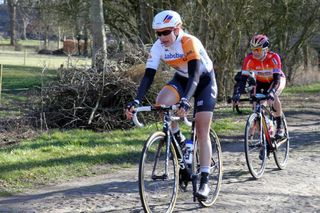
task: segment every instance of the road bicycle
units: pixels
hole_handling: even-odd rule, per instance
[[[158,105],[152,106],[144,106],[136,108],[133,118],[135,125],[139,127],[144,126],[139,121],[137,116],[138,112],[146,112],[155,111],[161,113],[163,117],[163,122],[162,131],[156,131],[148,138],[144,145],[139,165],[139,192],[143,208],[145,212],[172,212],[175,206],[176,200],[180,189],[186,190],[189,181],[192,183],[193,195],[193,202],[198,201],[202,207],[208,207],[213,205],[217,198],[221,187],[222,177],[222,171],[221,148],[219,140],[213,129],[210,130],[210,137],[212,150],[212,154],[209,178],[210,194],[206,200],[198,199],[195,195],[199,186],[200,165],[199,160],[199,152],[197,138],[195,128],[194,115],[191,121],[185,118],[184,122],[191,127],[190,139],[192,139],[193,143],[192,159],[191,164],[187,163],[186,158],[186,149],[181,147],[173,135],[171,127],[171,121],[179,121],[182,119],[174,115],[174,111],[178,110],[178,105],[168,106]]]
[[[260,178],[264,173],[266,165],[267,158],[269,158],[270,153],[273,153],[274,159],[277,166],[281,170],[285,168],[287,164],[289,156],[289,135],[286,118],[284,114],[281,115],[282,123],[284,127],[284,138],[278,139],[274,136],[275,132],[276,123],[274,117],[274,111],[272,105],[270,105],[270,108],[263,105],[264,101],[268,100],[268,96],[264,94],[258,93],[252,96],[248,99],[254,104],[254,111],[248,118],[246,123],[244,143],[245,147],[245,153],[247,165],[250,172],[252,176],[256,179]],[[239,101],[245,101],[243,99]]]

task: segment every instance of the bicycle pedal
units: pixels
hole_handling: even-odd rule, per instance
[[[182,181],[184,180],[180,181],[179,185],[181,190],[181,191],[185,192],[189,190],[187,190],[188,184],[188,182],[186,181]]]
[[[273,151],[273,148],[269,148],[269,145],[267,148],[267,155],[266,156],[269,160],[270,158],[270,153],[274,152]]]
[[[275,145],[276,143],[276,147],[280,147],[279,146],[287,141],[287,138],[284,138],[276,140]]]
[[[268,160],[270,160],[270,152],[268,152],[267,155]]]

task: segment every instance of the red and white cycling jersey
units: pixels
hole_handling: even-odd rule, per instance
[[[157,70],[161,60],[162,60],[167,64],[176,70],[179,75],[186,77],[188,77],[188,61],[195,59],[199,59],[201,63],[200,64],[200,75],[205,72],[211,72],[213,69],[213,64],[203,46],[199,39],[189,34],[180,31],[180,32],[176,40],[170,47],[166,47],[162,45],[160,39],[155,42],[150,50],[149,57],[146,64],[146,68],[151,68]]]
[[[253,72],[256,78],[257,82],[266,83],[272,83],[273,81],[273,75],[274,73],[278,73],[282,76],[280,77],[285,77],[285,76],[282,70],[281,60],[278,54],[270,51],[267,53],[266,57],[263,61],[256,59],[253,58],[253,54],[252,53],[248,54],[244,60],[243,66],[242,69],[242,74],[244,75],[248,75],[248,71]]]

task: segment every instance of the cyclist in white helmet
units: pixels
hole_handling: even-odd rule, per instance
[[[209,177],[209,171],[211,159],[211,145],[209,135],[213,112],[215,106],[217,95],[217,87],[213,68],[213,64],[199,39],[191,35],[184,32],[182,28],[182,21],[180,16],[177,12],[170,10],[166,10],[157,14],[154,18],[152,26],[158,37],[151,49],[147,60],[145,73],[138,90],[137,95],[134,101],[130,102],[127,106],[126,114],[128,119],[132,119],[132,112],[135,106],[139,104],[152,83],[157,69],[161,60],[176,70],[174,76],[162,89],[159,93],[156,100],[156,104],[173,105],[180,102],[180,106],[179,115],[185,115],[190,108],[190,98],[194,97],[195,118],[196,128],[200,149],[201,178],[200,187],[196,195],[198,198],[206,200],[210,190],[208,185]],[[179,134],[179,129],[177,124],[172,124],[172,129]]]

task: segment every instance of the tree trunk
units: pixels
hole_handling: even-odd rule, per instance
[[[10,45],[15,46],[16,44],[16,0],[8,0],[8,4],[10,20]]]
[[[44,32],[44,40],[43,49],[47,50],[49,46],[49,28],[50,28],[48,24],[45,28],[46,30]]]
[[[103,71],[104,67],[104,63],[107,58],[107,47],[105,30],[103,8],[103,1],[101,0],[91,0],[90,17],[93,43],[92,52],[92,66],[96,68],[97,70],[102,71]]]
[[[151,27],[152,23],[152,15],[153,15],[151,7],[148,7],[146,2],[142,0],[139,1],[139,6],[140,14],[138,24],[139,22],[139,30],[141,39],[144,44],[151,43],[152,39],[152,31]]]
[[[22,40],[26,40],[26,30],[29,23],[29,21],[23,18],[22,17],[23,27],[21,37]]]
[[[199,17],[200,17],[200,23],[199,36],[202,43],[206,48],[207,45],[208,33],[209,29],[208,28],[208,19],[207,21],[206,13],[202,13]],[[204,8],[205,8],[209,5],[208,4],[207,0],[203,0],[202,3]]]

